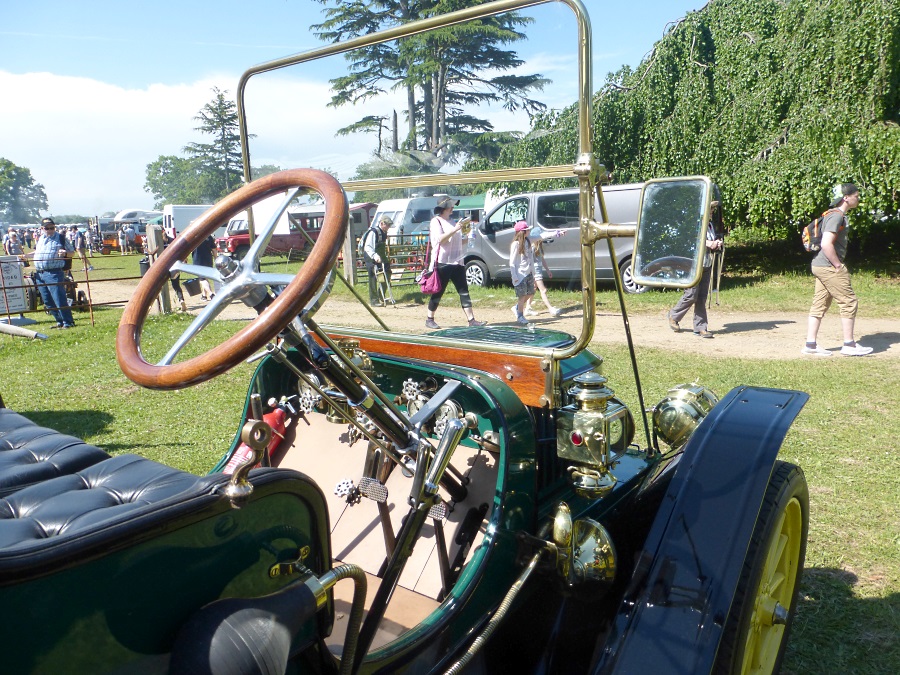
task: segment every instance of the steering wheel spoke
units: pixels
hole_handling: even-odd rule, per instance
[[[249,262],[248,266],[255,268],[258,264],[266,250],[279,220],[284,212],[294,199],[299,191],[299,187],[292,190],[288,190],[285,198],[280,205],[278,209],[274,211],[266,225],[258,232],[247,253],[244,260]]]
[[[225,283],[219,271],[214,268],[186,263],[177,260],[171,267],[171,271],[176,272],[181,272],[219,283]]]
[[[176,389],[209,380],[242,362],[272,340],[303,312],[311,315],[327,295],[332,279],[331,272],[344,241],[348,220],[348,200],[339,182],[327,173],[311,169],[294,169],[271,174],[248,184],[228,196],[205,213],[171,243],[145,274],[124,311],[116,337],[117,357],[123,373],[139,385],[155,389]],[[149,309],[168,281],[170,271],[179,271],[216,282],[216,296],[194,320],[159,363],[154,365],[144,360],[140,350],[140,339]],[[317,192],[325,201],[325,216],[321,231],[305,262],[296,275],[257,272],[258,261],[283,214],[300,190]],[[262,201],[274,197],[280,199],[280,208],[276,210],[237,269],[232,271],[193,265],[181,262],[222,223]],[[234,335],[203,354],[178,363],[173,362],[178,353],[235,299],[261,309],[260,314]],[[277,297],[263,304],[267,287],[279,287]]]
[[[166,354],[157,364],[159,366],[167,366],[172,364],[178,354],[204,328],[212,322],[227,306],[231,301],[224,294],[220,293],[199,313]]]

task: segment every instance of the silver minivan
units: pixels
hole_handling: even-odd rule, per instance
[[[491,210],[482,222],[473,227],[467,246],[465,259],[467,280],[470,285],[485,285],[492,281],[510,281],[509,256],[516,221],[525,220],[532,228],[532,236],[545,235],[544,258],[554,281],[580,281],[581,261],[578,200],[580,195],[576,188],[555,191],[524,193],[507,198]],[[602,186],[609,223],[636,225],[643,183]],[[634,283],[631,273],[631,260],[634,241],[632,237],[614,238],[616,263],[621,271],[625,290],[629,293],[643,293],[647,288]],[[612,279],[614,275],[606,241],[599,241],[596,246],[597,279]],[[553,236],[558,229],[563,232],[562,236]],[[599,207],[595,208],[599,219]]]

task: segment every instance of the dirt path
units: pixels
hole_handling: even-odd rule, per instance
[[[713,307],[710,311],[711,328],[715,333],[714,339],[700,339],[690,331],[690,316],[681,325],[689,327],[677,335],[669,329],[664,311],[648,314],[628,314],[636,348],[647,347],[706,354],[712,356],[772,359],[814,358],[800,355],[805,338],[807,316],[794,313],[737,313]],[[868,319],[863,314],[857,319],[856,336],[860,343],[874,348],[873,358],[900,359],[900,319]],[[331,297],[316,316],[318,323],[373,327],[378,326],[360,306],[348,300]],[[417,303],[399,303],[379,310],[386,324],[393,330],[418,333],[424,331],[425,306]],[[607,343],[624,344],[624,331],[620,313],[599,307],[593,341],[600,344]],[[582,311],[580,306],[570,306],[557,318],[544,312],[533,318],[533,325],[577,334],[581,331]],[[129,297],[137,282],[124,282],[91,284],[91,295],[94,302],[116,301]],[[841,344],[841,330],[839,317],[835,308],[825,317],[819,335],[820,345],[837,352]],[[464,316],[454,297],[438,310],[436,317],[442,328],[463,325]],[[476,305],[476,316],[493,324],[514,325],[510,307],[495,308]],[[221,318],[237,320],[252,318],[252,311],[240,305],[229,307]],[[185,295],[190,312],[200,311],[205,303],[198,297]]]

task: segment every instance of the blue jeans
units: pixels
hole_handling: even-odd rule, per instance
[[[74,321],[65,292],[65,272],[61,269],[56,270],[49,270],[37,271],[34,276],[45,307],[56,320],[59,325],[74,326]]]

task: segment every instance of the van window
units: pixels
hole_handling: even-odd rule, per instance
[[[511,200],[500,206],[485,222],[484,231],[489,234],[512,228],[516,222],[527,218],[528,201],[525,197]]]
[[[567,195],[551,195],[539,197],[537,201],[537,222],[546,229],[555,229],[579,227],[579,194],[569,194]]]
[[[414,209],[411,222],[414,224],[426,222],[430,222],[433,216],[432,210],[424,209]]]

